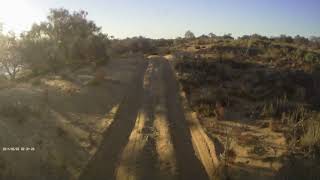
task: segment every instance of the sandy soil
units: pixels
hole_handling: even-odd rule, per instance
[[[105,134],[101,145],[97,152],[88,164],[79,179],[133,179],[212,179],[214,170],[218,163],[213,144],[204,132],[199,122],[195,117],[191,117],[186,113],[187,107],[180,93],[179,85],[175,78],[174,73],[169,63],[164,59],[155,56],[147,59],[145,68],[141,68],[140,74],[136,79],[136,83],[131,88],[126,100],[120,106],[115,119]]]
[[[6,179],[13,177],[8,167],[15,173],[21,175],[18,179],[23,179],[22,176],[33,179],[60,179],[101,180],[105,179],[132,180],[169,179],[198,180],[215,179],[216,171],[219,165],[219,160],[215,145],[205,132],[196,115],[190,110],[185,96],[182,92],[170,63],[173,58],[166,59],[155,56],[147,59],[115,60],[110,62],[105,69],[107,73],[104,83],[94,86],[87,85],[94,78],[92,69],[83,69],[79,70],[68,77],[47,77],[40,79],[40,85],[23,84],[7,89],[1,89],[0,94],[2,107],[14,100],[9,95],[29,106],[33,103],[38,104],[34,107],[41,108],[39,118],[36,113],[31,113],[29,120],[14,120],[14,117],[5,116],[1,121],[1,144],[19,145],[23,143],[36,147],[36,151],[32,153],[2,152],[0,160],[6,162]]]
[[[55,179],[64,180],[77,179],[80,173],[90,159],[96,152],[103,139],[103,135],[113,123],[114,117],[120,106],[121,102],[125,97],[138,68],[144,62],[133,59],[114,59],[104,68],[106,72],[105,80],[99,85],[95,86],[88,85],[86,84],[94,78],[94,68],[89,67],[72,72],[68,72],[65,76],[48,76],[32,79],[30,81],[6,86],[0,89],[0,143],[1,147],[0,158],[0,177],[4,179],[44,179],[48,180]],[[30,152],[22,152],[2,151],[2,147],[34,147],[36,151]]]

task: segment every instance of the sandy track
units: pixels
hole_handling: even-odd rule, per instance
[[[153,89],[154,79],[156,74],[155,69],[156,68],[153,62],[149,62],[148,67],[145,73],[143,83],[143,87],[144,91],[142,101],[142,105],[137,116],[135,126],[129,138],[129,140],[121,156],[119,164],[116,170],[116,179],[123,180],[129,180],[150,179],[155,172],[153,167],[154,163],[154,155],[152,154],[154,145],[152,136],[153,131],[152,126],[154,119],[153,110],[155,93]],[[150,151],[146,151],[147,148]]]
[[[196,152],[197,157],[200,159],[209,177],[209,179],[213,180],[216,178],[216,174],[217,174],[216,170],[219,165],[218,159],[216,155],[217,154],[215,148],[214,144],[207,135],[201,125],[195,113],[191,111],[186,102],[186,99],[184,95],[182,95],[183,102],[184,106],[184,109],[186,113],[186,119],[189,124],[190,130],[191,133],[193,146]]]
[[[144,74],[145,66],[141,71],[133,83],[136,83],[129,90],[129,95],[120,106],[114,121],[105,133],[104,139],[100,147],[81,175],[79,180],[98,180],[107,179],[130,180],[151,179],[155,180],[166,179],[201,180],[212,179],[214,171],[218,163],[213,144],[203,130],[200,124],[194,116],[189,110],[183,96],[181,96],[179,86],[169,62],[159,58],[153,58],[148,61],[148,67]]]
[[[193,147],[199,160],[200,160],[204,167],[207,173],[207,174],[211,180],[216,179],[217,171],[216,173],[217,168],[219,165],[219,161],[217,157],[217,155],[214,144],[212,141],[205,132],[195,112],[193,112],[188,104],[187,99],[185,93],[181,90],[181,86],[179,89],[181,102],[185,116],[185,118],[188,124],[190,130]],[[175,80],[175,76],[174,79],[172,80]]]
[[[165,96],[163,88],[165,84],[162,78],[162,68],[161,60],[151,59],[149,63],[147,70],[144,77],[144,91],[142,107],[136,121],[135,127],[130,136],[129,141],[122,154],[116,174],[116,179],[120,180],[157,179],[176,179],[175,175],[176,166],[174,152],[166,116],[165,101]]]
[[[124,150],[121,156],[120,163],[117,168],[116,173],[116,179],[121,179],[134,180],[139,179],[139,169],[143,167],[139,167],[139,160],[141,157],[144,148],[147,142],[146,136],[142,133],[143,129],[145,126],[146,117],[144,112],[139,112],[138,118],[137,118],[135,126],[129,138],[129,141]]]
[[[143,86],[142,82],[145,66],[138,69],[138,75],[133,80],[132,86],[128,87],[128,95],[126,96],[121,104],[113,122],[105,133],[104,137],[98,150],[85,168],[80,176],[79,180],[97,180],[114,179],[114,173],[118,159],[120,153],[125,146],[127,142],[131,132],[135,124],[135,122],[141,102],[142,97],[143,93]]]
[[[176,157],[171,136],[170,125],[168,121],[168,110],[166,106],[166,103],[165,80],[163,76],[164,70],[163,63],[160,63],[160,70],[161,74],[159,73],[160,77],[158,77],[158,83],[156,83],[157,87],[157,93],[158,95],[156,100],[157,104],[155,107],[155,118],[154,125],[156,133],[156,148],[159,162],[160,174],[160,178],[168,180],[175,179],[177,178],[177,166]],[[160,61],[162,60],[157,60]]]
[[[172,137],[176,154],[178,168],[179,178],[184,180],[188,179],[192,180],[197,179],[201,180],[208,179],[208,176],[200,160],[197,158],[196,153],[193,148],[192,139],[189,127],[188,126],[182,106],[179,91],[179,86],[173,71],[170,66],[168,62],[164,61],[164,78],[167,82],[166,88],[167,102],[168,114],[168,118],[171,124]]]

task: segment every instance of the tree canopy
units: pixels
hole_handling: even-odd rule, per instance
[[[108,40],[108,36],[102,33],[100,28],[92,21],[87,19],[88,12],[82,11],[77,11],[70,13],[67,9],[51,9],[46,21],[33,25],[30,31],[22,34],[22,50],[24,59],[35,69],[40,66],[55,71],[61,64],[70,65],[89,62],[105,62],[108,58],[107,52]]]
[[[195,37],[194,33],[189,30],[185,33],[185,38],[187,39],[191,39],[195,38]]]

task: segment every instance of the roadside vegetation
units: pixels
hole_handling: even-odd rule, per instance
[[[230,163],[230,156],[227,164],[234,169],[229,172],[228,177],[234,177],[245,172],[236,172],[242,158],[236,157],[244,153],[252,157],[259,155],[255,160],[248,158],[243,163],[251,167],[263,167],[259,160],[274,163],[273,168],[277,169],[276,162],[289,163],[277,170],[279,178],[311,178],[319,177],[317,173],[320,154],[320,130],[319,126],[320,84],[319,72],[320,58],[320,39],[315,37],[308,39],[300,36],[292,37],[283,35],[279,37],[270,38],[258,35],[245,36],[235,39],[229,35],[221,36],[216,36],[212,34],[190,39],[190,33],[186,33],[186,38],[175,40],[175,45],[169,49],[177,58],[175,65],[179,80],[188,97],[189,103],[198,116],[205,127],[214,140],[219,140],[223,149],[223,158],[229,152],[234,157]],[[273,142],[267,142],[274,132],[284,136],[285,142],[278,143],[280,139],[272,139]],[[254,136],[263,138],[255,141],[253,146],[246,142]],[[288,149],[286,153],[281,153],[283,146]],[[252,151],[246,150],[240,152],[240,148],[248,148]],[[283,159],[290,159],[290,163]],[[222,112],[224,119],[220,118]]]

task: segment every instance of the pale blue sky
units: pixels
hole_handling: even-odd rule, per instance
[[[63,7],[72,10],[77,10],[82,9],[88,11],[90,19],[94,20],[96,24],[103,27],[103,31],[118,38],[130,37],[140,35],[153,38],[174,38],[178,36],[183,36],[184,32],[189,29],[197,35],[206,34],[212,32],[218,35],[227,33],[231,33],[236,36],[256,33],[269,36],[275,36],[280,34],[309,36],[313,35],[320,36],[320,0],[160,0],[157,1],[153,0],[13,0],[5,1],[3,0],[0,5],[0,22],[4,23],[5,30],[12,30],[19,32],[29,29],[32,23],[41,21],[46,19],[49,8],[56,8]]]

